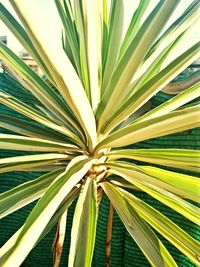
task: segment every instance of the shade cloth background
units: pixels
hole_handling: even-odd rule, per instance
[[[147,261],[125,229],[116,213],[114,213],[113,222],[113,229],[111,245],[111,267],[137,267],[150,266]],[[138,148],[173,148],[200,149],[200,129],[196,128],[191,130],[163,137],[153,139],[136,144],[131,147]],[[104,196],[101,203],[99,213],[97,235],[93,263],[93,267],[106,267],[106,258],[105,253],[107,224],[109,209],[109,200]],[[52,253],[51,249],[56,229],[56,225],[51,231],[32,251],[22,265],[28,267],[52,267]],[[200,240],[200,228],[174,211],[150,197],[146,194],[141,192],[134,192],[134,194],[153,206],[180,226],[196,239]],[[27,206],[6,217],[0,221],[0,246],[21,226],[36,203],[32,203]],[[26,91],[6,73],[0,73],[0,89],[3,89],[13,95],[30,105],[33,105],[38,103],[34,97]],[[36,172],[13,172],[0,175],[0,193],[5,191],[20,184],[35,178],[43,173]],[[189,260],[172,245],[168,243],[162,236],[161,239],[169,250],[179,267],[196,266]],[[67,266],[67,257],[69,249],[71,224],[73,216],[74,204],[69,210],[68,216],[67,231],[61,263],[61,267]],[[159,92],[152,100],[152,106],[154,107],[168,100],[171,96]],[[23,115],[18,114],[4,106],[0,104],[0,115],[5,114],[21,118],[27,120]],[[18,155],[28,154],[23,152],[4,151],[0,150],[0,158]],[[184,172],[179,170],[179,172],[198,176],[190,171]],[[0,133],[8,133],[9,131],[0,128]]]

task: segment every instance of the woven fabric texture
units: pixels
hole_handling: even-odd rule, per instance
[[[116,213],[114,213],[113,222],[113,228],[111,246],[111,267],[141,267],[150,266],[138,247],[127,232]],[[195,129],[187,131],[138,143],[130,147],[139,148],[175,148],[200,149],[200,129]],[[106,267],[106,257],[105,253],[106,243],[107,223],[109,211],[109,202],[106,196],[104,196],[101,203],[99,212],[98,225],[93,263],[93,267]],[[25,267],[52,267],[52,252],[51,248],[56,230],[56,225],[39,244],[32,251],[22,265]],[[169,208],[155,200],[146,194],[141,192],[132,192],[137,196],[153,206],[174,221],[196,239],[200,240],[200,228]],[[0,246],[2,246],[5,242],[24,222],[27,216],[36,203],[32,203],[27,206],[6,217],[0,221]],[[0,73],[0,88],[19,98],[23,101],[30,105],[37,104],[37,100],[17,83],[6,73]],[[13,172],[0,175],[0,193],[8,190],[20,184],[33,179],[34,179],[42,174],[38,172]],[[180,267],[191,267],[195,265],[189,260],[172,245],[159,235],[159,236]],[[67,257],[69,249],[70,237],[70,232],[74,208],[74,203],[69,210],[68,216],[67,231],[61,263],[61,267],[67,266]],[[159,92],[152,100],[152,106],[154,107],[170,99],[170,96]],[[21,118],[27,120],[25,117],[0,104],[0,115],[5,114]],[[24,152],[0,151],[0,158],[25,154]],[[8,133],[9,131],[0,128],[0,133]],[[197,175],[187,171],[182,173]]]

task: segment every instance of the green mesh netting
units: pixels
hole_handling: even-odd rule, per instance
[[[113,225],[113,229],[111,247],[111,267],[141,267],[150,266],[138,247],[126,231],[118,216],[114,212]],[[175,148],[200,149],[200,129],[195,129],[172,135],[158,138],[135,144],[133,148]],[[104,196],[100,206],[96,242],[93,263],[93,267],[106,267],[106,257],[105,253],[106,243],[107,223],[109,211],[109,200]],[[22,265],[28,267],[52,267],[52,253],[51,248],[55,234],[56,226],[51,231],[33,250]],[[196,239],[200,240],[200,228],[169,208],[155,200],[146,194],[141,192],[134,192],[134,194],[153,206],[180,226]],[[6,217],[0,221],[0,246],[21,226],[36,203],[32,203],[27,206]],[[34,97],[28,93],[6,73],[0,73],[0,87],[30,105],[38,103]],[[14,172],[0,175],[0,193],[5,191],[22,183],[38,177],[42,173],[30,172]],[[186,257],[159,235],[159,236],[180,267],[195,266]],[[71,223],[73,216],[74,205],[69,209],[68,218],[67,231],[61,263],[61,267],[67,266],[67,260],[69,248]],[[159,93],[152,100],[153,108],[171,98],[167,94]],[[25,117],[0,104],[0,114],[6,114],[25,119]],[[5,157],[26,154],[22,152],[0,151],[0,158]],[[196,175],[193,172],[187,171],[183,173]],[[6,133],[6,130],[0,128],[0,132]]]

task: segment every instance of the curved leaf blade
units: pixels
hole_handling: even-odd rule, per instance
[[[148,260],[152,266],[177,266],[173,259],[169,253],[164,246],[144,220],[140,216],[132,205],[129,204],[129,203],[123,195],[121,191],[116,187],[107,182],[102,182],[101,186],[109,198],[125,226],[127,230],[131,236],[135,241],[143,252]]]
[[[173,193],[183,198],[191,199],[192,200],[198,202],[200,197],[199,185],[200,183],[199,179],[197,177],[170,172],[160,169],[155,168],[151,171],[151,167],[148,173],[148,166],[138,166],[134,164],[131,164],[127,162],[119,161],[120,162],[109,162],[104,164],[109,167],[116,172],[125,174],[129,177],[133,177],[135,181],[139,183],[143,182],[148,183],[155,186]],[[173,174],[178,180],[173,179]]]
[[[85,159],[84,160],[82,156],[82,160],[79,158],[75,160],[79,159],[78,163],[72,164],[67,168],[65,172],[60,175],[55,182],[51,185],[43,196],[36,205],[30,214],[18,236],[16,241],[12,248],[5,255],[1,261],[6,266],[20,265],[38,240],[43,231],[61,203],[70,192],[73,188],[82,178],[90,168],[92,164],[92,159]]]
[[[119,166],[116,162],[111,168],[111,172],[113,172],[113,173],[121,176],[130,183],[137,187],[158,200],[173,209],[181,214],[193,222],[199,225],[200,225],[200,208],[182,199],[173,193],[157,185],[150,183],[153,179],[149,179],[149,181],[145,181],[146,176],[144,176],[138,171],[131,170],[131,164],[126,164],[124,167],[120,168],[120,163]]]
[[[129,202],[136,210],[143,219],[148,223],[157,231],[162,235],[171,243],[184,254],[196,264],[199,265],[199,259],[200,243],[183,230],[173,222],[165,216],[149,205],[145,203],[145,202],[129,193],[122,189],[119,189],[126,197]]]

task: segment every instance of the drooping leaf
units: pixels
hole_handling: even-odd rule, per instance
[[[28,217],[22,229],[19,234],[15,243],[5,256],[1,259],[1,263],[8,266],[15,265],[19,266],[38,240],[43,231],[47,225],[49,221],[61,203],[67,195],[72,189],[82,178],[86,173],[92,164],[92,159],[79,159],[79,162],[67,168],[65,172],[59,176],[55,182],[51,185],[43,196],[36,205]]]
[[[199,185],[200,181],[197,177],[170,172],[160,169],[155,168],[151,172],[151,168],[148,173],[148,165],[145,171],[146,166],[138,166],[134,164],[131,164],[127,162],[119,161],[119,162],[115,161],[106,163],[104,164],[109,167],[117,173],[121,175],[123,173],[126,177],[132,177],[133,180],[139,183],[144,182],[168,191],[173,193],[183,198],[191,199],[192,200],[198,202],[200,197]],[[178,179],[176,181],[172,179],[173,175]]]
[[[56,177],[60,175],[63,171],[64,170],[57,170],[43,175],[31,181],[29,181],[18,186],[5,192],[0,194],[0,218],[2,218],[22,207],[30,203],[39,198],[44,194],[48,187],[54,180]]]
[[[178,196],[175,194],[170,192],[170,185],[168,191],[167,189],[167,184],[163,184],[161,181],[159,187],[159,179],[158,182],[153,179],[150,177],[143,175],[143,173],[136,169],[132,168],[131,164],[127,164],[125,165],[119,163],[119,164],[115,163],[115,164],[108,165],[110,164],[107,165],[110,166],[112,172],[121,176],[130,183],[139,188],[150,195],[171,208],[178,212],[193,222],[199,225],[200,225],[200,208],[182,199]],[[174,191],[172,187],[173,192],[177,190],[175,186]],[[166,187],[166,188],[163,188],[162,185]],[[154,184],[157,182],[157,185]],[[177,191],[179,191],[179,187],[178,189]],[[149,177],[149,182],[148,180]]]
[[[199,259],[200,243],[183,230],[172,221],[155,209],[140,199],[122,189],[118,189],[126,196],[128,202],[133,206],[141,217],[157,231],[162,235],[171,243],[190,259],[198,266],[199,264]]]
[[[105,182],[100,184],[108,196],[113,205],[127,230],[131,236],[135,241],[143,252],[148,260],[152,266],[177,266],[173,259],[167,250],[162,243],[151,229],[147,224],[140,216],[134,208],[123,196],[123,194],[115,187],[109,183]]]
[[[71,241],[68,264],[71,266],[77,267],[79,266],[90,267],[92,262],[93,253],[95,241],[96,234],[97,216],[97,188],[96,181],[88,176],[80,194],[76,207],[74,215],[72,228],[71,235]]]

